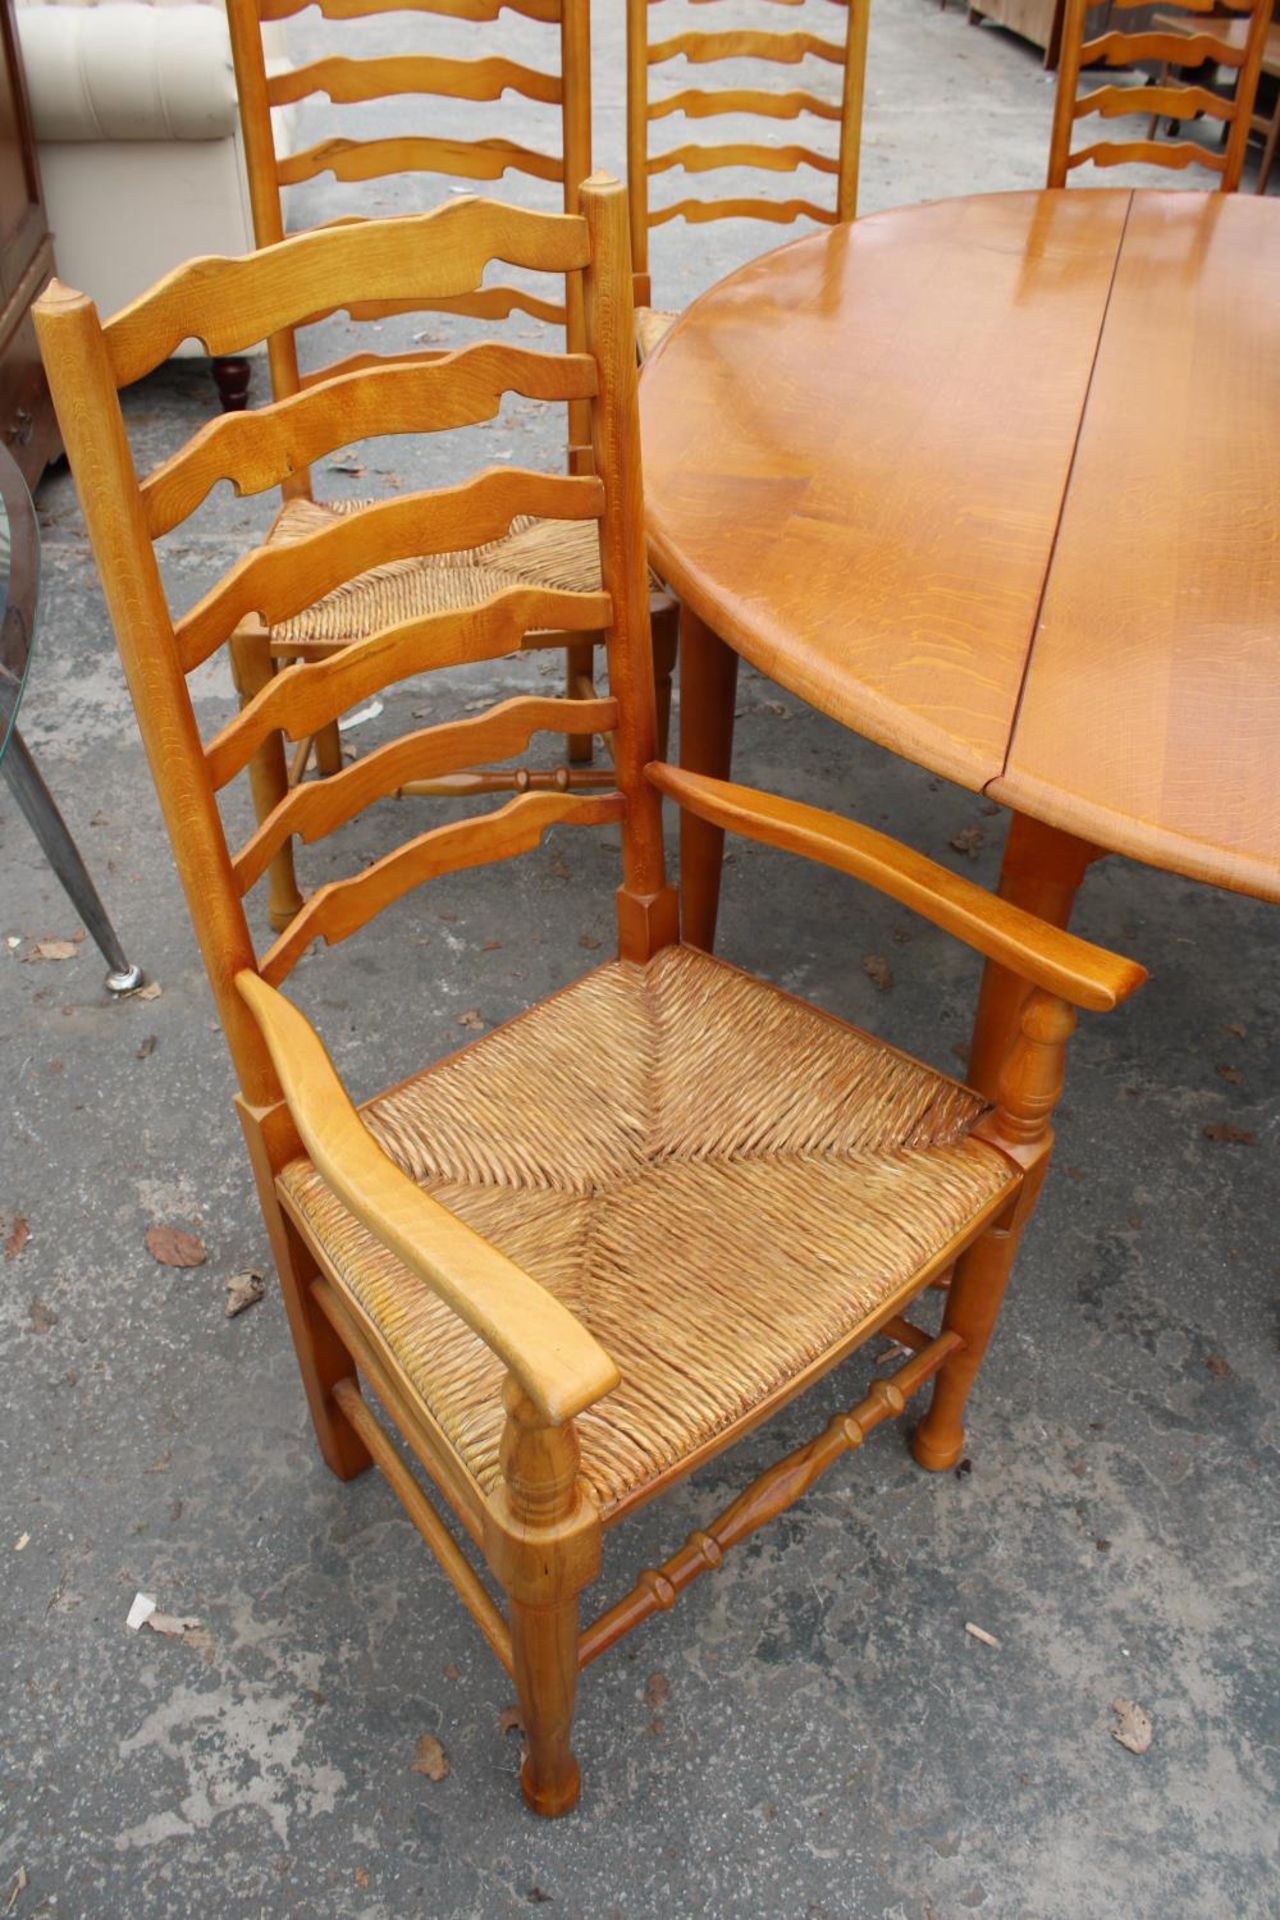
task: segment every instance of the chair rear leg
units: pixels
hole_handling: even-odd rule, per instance
[[[574,642],[566,647],[566,696],[571,699],[590,697],[594,684],[595,658],[595,643],[591,639],[584,642]],[[591,734],[575,734],[567,737],[566,755],[569,763],[579,765],[592,763],[594,755],[594,740]]]
[[[272,679],[278,666],[271,656],[269,635],[264,629],[242,626],[231,635],[229,649],[233,678],[242,707]],[[274,732],[259,746],[250,763],[250,782],[255,815],[259,825],[288,794],[288,774],[283,737]],[[268,869],[269,919],[276,931],[282,930],[304,904],[295,873],[292,843],[289,839],[273,858]]]
[[[315,737],[315,758],[318,773],[323,777],[329,777],[342,771],[343,759],[339,724],[336,720],[327,723],[317,730]]]

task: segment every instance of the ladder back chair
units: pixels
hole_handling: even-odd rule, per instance
[[[227,0],[255,236],[260,248],[285,238],[285,193],[329,173],[339,182],[371,183],[397,175],[488,181],[513,173],[553,185],[566,211],[576,209],[580,184],[591,171],[590,0],[316,0],[320,16],[350,40],[354,25],[388,13],[474,24],[479,58],[463,59],[416,53],[355,57],[341,51],[273,72],[262,31],[305,11],[310,0]],[[317,606],[268,633],[246,629],[235,642],[235,670],[245,700],[253,697],[280,662],[317,655],[363,637],[394,616],[464,605],[476,582],[428,560],[419,565],[376,570],[340,585]],[[596,589],[592,543],[581,524],[538,519],[517,525],[502,540],[480,544],[467,560],[471,572],[487,575],[493,592],[514,583]],[[319,95],[339,110],[416,96],[427,102],[422,131],[362,139],[341,131],[293,153],[280,150],[281,111]],[[581,293],[572,275],[562,291],[500,284],[417,304],[410,311],[492,320],[521,317],[563,329],[570,352],[582,350]],[[542,787],[566,790],[609,786],[612,773],[591,766],[595,743],[587,735],[569,737],[566,766],[532,773],[473,769],[415,784],[415,793],[446,794]],[[496,135],[471,140],[476,113],[494,127],[507,93],[556,110],[558,138],[546,152]],[[351,504],[316,502],[309,464],[299,463],[283,480],[284,505],[272,536],[281,541],[306,539]],[[286,328],[267,342],[273,396],[279,401],[344,368],[373,362],[363,354],[307,374],[300,372],[297,328]],[[493,52],[492,26],[505,8],[546,32],[547,63],[534,68]],[[565,635],[566,677],[569,696],[591,697],[597,636]],[[338,772],[342,759],[336,723],[299,745],[288,772],[293,782],[306,773],[312,753],[321,774]],[[661,597],[655,604],[662,699],[667,703],[676,645],[675,606]],[[590,470],[586,403],[574,400],[567,410],[567,466],[572,473]],[[285,867],[275,876],[272,916],[281,925],[299,904]],[[363,301],[348,309],[355,320],[377,321],[405,311],[403,303]],[[430,349],[408,356],[426,363],[439,355]]]
[[[651,11],[668,0],[627,0],[628,175],[639,344],[642,356],[654,348],[676,316],[653,307],[649,255],[649,231],[679,218],[694,223],[741,217],[788,225],[805,217],[826,225],[854,219],[856,213],[870,0],[828,0],[836,10],[829,35],[773,25],[779,7],[795,7],[801,0],[760,0],[770,24],[748,29],[677,31],[656,39],[650,31]],[[794,174],[802,168],[826,176],[820,197],[727,194],[669,199],[655,208],[650,202],[650,180],[677,169],[687,176],[731,170]],[[731,62],[749,62],[750,85],[691,84],[651,92],[651,71],[682,60],[690,70]],[[670,141],[656,154],[649,149],[653,123],[679,115],[688,123],[733,117],[736,137],[704,142]],[[836,139],[809,144],[813,136],[779,139],[778,122],[798,121],[838,127]],[[839,76],[839,88],[823,85],[822,73]],[[753,138],[736,136],[744,120]],[[690,0],[702,7],[718,0]]]
[[[1107,31],[1086,41],[1086,18],[1092,0],[1066,0],[1047,178],[1048,188],[1065,188],[1069,172],[1089,162],[1102,168],[1138,162],[1179,171],[1195,164],[1217,175],[1221,191],[1234,192],[1239,186],[1271,20],[1272,0],[1179,0],[1179,10],[1189,15],[1211,15],[1224,9],[1249,16],[1247,35],[1238,43],[1211,33],[1178,33],[1165,28]],[[1130,115],[1148,116],[1146,135],[1131,134],[1072,148],[1076,122],[1092,115],[1107,120]],[[1081,94],[1078,89],[1082,70],[1126,68],[1144,60],[1163,63],[1159,78],[1130,85],[1106,81]],[[1180,124],[1203,116],[1222,125],[1226,144],[1218,150],[1196,140],[1156,137],[1160,119]],[[1169,69],[1198,69],[1209,63],[1233,68],[1237,76],[1233,93],[1227,97],[1203,85],[1169,80]],[[1133,12],[1144,0],[1114,0],[1111,13]]]
[[[657,762],[625,191],[598,175],[583,185],[580,215],[545,214],[463,199],[426,214],[302,235],[243,259],[192,262],[103,325],[89,299],[55,284],[36,307],[39,336],[148,757],[240,1087],[237,1103],[321,1452],[342,1479],[378,1464],[516,1685],[524,1731],[523,1792],[539,1813],[567,1812],[579,1792],[570,1736],[578,1674],[626,1632],[662,1608],[933,1380],[933,1402],[913,1441],[920,1463],[941,1471],[961,1454],[963,1413],[1050,1150],[1050,1121],[1076,1005],[1105,1010],[1139,985],[1142,969],[1045,925],[883,836],[828,814]],[[618,956],[511,1022],[354,1109],[309,1021],[279,989],[313,942],[340,943],[426,880],[532,849],[551,825],[621,827]],[[994,1102],[775,988],[680,944],[660,825],[663,794],[733,829],[861,879],[1022,974],[1032,988]],[[230,353],[349,296],[406,299],[476,286],[489,258],[583,282],[584,351],[554,357],[476,345],[467,363],[358,369],[248,415],[226,416],[140,481],[116,393],[189,334]],[[245,492],[273,485],[298,446],[313,457],[340,440],[354,406],[383,433],[441,427],[481,382],[589,408],[594,473],[568,476],[488,469],[463,485],[369,506],[291,547],[257,548],[177,621],[167,606],[152,544],[225,476]],[[278,676],[205,743],[186,683],[246,614],[284,620],[349,567],[445,550],[479,524],[495,537],[520,512],[579,519],[599,539],[600,589],[508,588],[466,609],[420,615]],[[279,731],[295,738],[409,674],[506,653],[555,626],[605,631],[611,691],[589,702],[509,700],[472,719],[407,732],[329,780],[291,790],[238,850],[229,845],[217,797]],[[312,896],[266,952],[255,952],[242,903],[285,836],[325,837],[412,774],[464,765],[476,742],[499,754],[543,727],[610,731],[617,788],[604,793],[522,793],[495,811],[425,832]],[[580,1626],[579,1595],[597,1579],[603,1531],[786,1403],[877,1331],[902,1341],[910,1358],[808,1445],[787,1456],[620,1599]],[[461,1548],[364,1398],[370,1388],[478,1551]],[[916,1326],[904,1310],[954,1269],[938,1333]]]

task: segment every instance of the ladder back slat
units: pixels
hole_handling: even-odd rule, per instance
[[[245,555],[174,628],[184,673],[203,663],[243,620],[256,614],[268,627],[280,624],[338,587],[377,566],[439,554],[455,553],[502,537],[517,516],[556,520],[598,520],[604,509],[604,489],[597,478],[552,475],[516,468],[490,468],[459,485],[385,500],[334,518],[332,524],[293,540],[272,542]]]
[[[840,103],[800,90],[792,90],[776,94],[754,89],[685,89],[649,104],[646,117],[652,121],[678,113],[694,119],[740,114],[782,119],[796,118],[806,112],[824,120],[839,121],[841,117]]]
[[[611,606],[608,594],[513,586],[470,608],[420,616],[355,641],[329,657],[293,666],[273,677],[211,741],[204,756],[212,787],[220,789],[248,764],[255,751],[275,731],[295,741],[317,730],[355,704],[399,680],[434,669],[503,657],[520,649],[526,635],[548,630],[578,633],[600,632],[610,624]]]
[[[163,535],[191,514],[220,480],[230,480],[240,496],[261,493],[346,442],[399,434],[441,431],[476,425],[496,417],[507,392],[550,403],[593,397],[596,388],[596,367],[589,355],[554,355],[485,340],[425,362],[393,362],[375,369],[338,374],[260,409],[223,415],[207,424],[176,454],[155,469],[142,486],[152,537]]]
[[[805,216],[826,225],[836,225],[836,212],[802,199],[775,201],[751,198],[714,201],[687,200],[650,212],[648,224],[655,228],[679,217],[694,225],[729,218],[755,218],[779,224],[787,224]]]
[[[477,865],[509,858],[537,847],[547,829],[558,824],[597,826],[622,820],[626,804],[621,793],[586,796],[539,793],[522,795],[496,811],[436,828],[397,848],[357,876],[327,884],[314,893],[263,958],[258,972],[270,985],[279,986],[316,938],[332,946],[358,931],[380,911],[425,881]]]
[[[1111,31],[1085,43],[1080,52],[1080,63],[1083,68],[1092,65],[1127,66],[1146,60],[1160,61],[1181,67],[1196,67],[1208,60],[1235,67],[1242,66],[1245,56],[1244,49],[1236,49],[1214,36],[1204,34],[1185,36],[1173,33],[1156,31],[1131,33]]]
[[[280,186],[298,185],[328,172],[343,183],[361,182],[397,173],[425,172],[475,180],[498,180],[510,170],[557,184],[564,180],[564,163],[560,158],[543,154],[506,139],[494,138],[473,142],[425,136],[403,136],[372,140],[336,136],[283,158],[276,167]]]
[[[756,167],[766,171],[793,172],[804,166],[833,176],[839,169],[835,158],[799,145],[775,147],[751,142],[710,146],[687,145],[651,156],[647,163],[647,171],[652,175],[679,168],[687,173],[699,173],[737,167]]]
[[[737,30],[716,33],[692,31],[649,46],[647,59],[651,67],[683,56],[692,64],[704,64],[728,59],[753,58],[777,64],[794,65],[811,56],[838,65],[844,65],[845,55],[843,47],[806,32],[781,33],[761,30]]]
[[[1078,119],[1093,114],[1108,118],[1140,113],[1180,119],[1203,115],[1223,121],[1230,121],[1234,114],[1234,103],[1201,87],[1185,87],[1174,85],[1147,85],[1128,87],[1108,85],[1079,96],[1073,108],[1073,119]]]
[[[562,12],[560,0],[259,0],[259,15],[263,22],[284,21],[314,5],[320,17],[328,21],[346,21],[397,12],[413,12],[485,23],[497,20],[504,9],[537,22],[552,24],[559,22]]]
[[[311,844],[350,821],[366,807],[397,792],[410,781],[431,779],[511,757],[525,750],[536,733],[607,734],[617,721],[617,703],[609,698],[586,700],[544,697],[515,697],[473,718],[433,725],[392,741],[326,779],[297,785],[266,817],[233,860],[233,871],[243,894],[260,880],[272,857],[292,834]]]
[[[1218,173],[1225,171],[1225,157],[1207,150],[1194,141],[1171,142],[1138,140],[1124,143],[1099,143],[1071,152],[1066,165],[1071,169],[1089,163],[1105,168],[1128,164],[1149,164],[1180,172],[1191,165],[1199,165]]]
[[[536,271],[565,275],[587,265],[586,226],[580,216],[539,212],[469,198],[452,200],[428,212],[375,222],[348,222],[314,234],[303,234],[241,257],[206,257],[184,264],[106,323],[104,333],[116,386],[128,385],[169,357],[186,338],[198,338],[211,356],[235,354],[284,329],[332,310],[334,285],[359,286],[368,301],[398,301],[410,306],[476,292],[490,260]]]
[[[329,57],[267,77],[267,94],[272,107],[292,103],[316,94],[325,94],[333,104],[356,104],[398,94],[422,94],[479,102],[499,100],[508,90],[534,102],[559,105],[564,95],[561,77],[497,57],[470,61],[423,55],[395,55],[372,58]]]

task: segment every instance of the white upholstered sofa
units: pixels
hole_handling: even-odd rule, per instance
[[[43,185],[59,277],[92,296],[104,314],[113,311],[178,263],[199,253],[240,253],[253,247],[253,234],[240,140],[234,75],[225,15],[220,0],[171,0],[152,5],[132,0],[18,0],[17,19]]]

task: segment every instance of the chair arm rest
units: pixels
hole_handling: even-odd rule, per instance
[[[1108,1010],[1132,994],[1147,976],[1143,967],[1054,927],[885,835],[818,808],[657,762],[645,768],[650,783],[701,819],[861,879],[1021,977],[1076,1006],[1096,1011]]]
[[[617,1367],[593,1336],[554,1295],[418,1187],[379,1146],[351,1102],[319,1037],[301,1012],[255,973],[243,970],[235,982],[264,1036],[292,1118],[315,1166],[350,1211],[468,1325],[501,1358],[550,1425],[562,1424],[612,1390],[621,1379]]]

